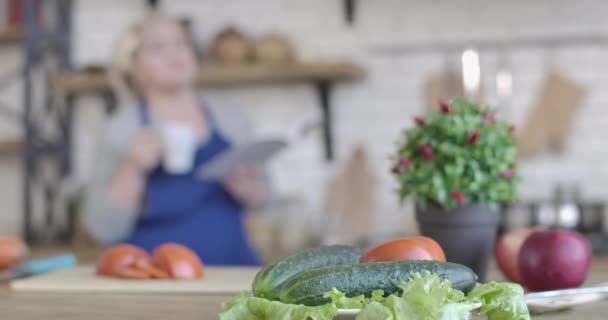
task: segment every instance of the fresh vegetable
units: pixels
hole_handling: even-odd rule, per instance
[[[148,276],[144,277],[145,273],[137,270],[133,267],[136,262],[142,260],[146,261],[150,259],[149,255],[142,248],[127,244],[122,244],[108,248],[100,257],[97,263],[96,274],[102,276],[108,276],[112,277],[117,276],[126,278],[141,279],[149,278]]]
[[[425,272],[422,274],[416,273],[406,282],[400,283],[400,292],[384,297],[383,290],[377,290],[368,298],[361,296],[347,298],[345,293],[335,289],[324,294],[332,301],[324,305],[315,307],[282,303],[244,294],[239,295],[223,305],[220,320],[280,319],[289,320],[327,320],[334,319],[338,308],[361,308],[356,320],[410,320],[414,319],[437,320],[468,320],[471,316],[471,310],[480,306],[479,313],[487,316],[489,320],[530,320],[529,314],[524,300],[523,289],[518,285],[514,284],[493,282],[476,287],[466,296],[463,292],[453,288],[448,280],[442,280],[438,275]]]
[[[420,237],[403,238],[392,240],[378,245],[367,250],[360,259],[360,262],[375,262],[390,261],[413,260],[431,260],[445,262],[446,260],[445,254],[439,244],[432,239],[424,236],[418,236]]]
[[[362,294],[357,296],[349,297],[346,296],[346,293],[342,292],[335,288],[333,288],[332,291],[328,292],[323,295],[324,298],[329,298],[331,302],[335,306],[340,309],[360,309],[364,307],[370,303],[370,301],[383,301],[384,297],[384,290],[374,290],[369,298]]]
[[[463,292],[452,288],[449,281],[443,281],[436,275],[425,273],[426,275],[414,274],[408,282],[403,282],[400,286],[402,293],[399,295],[391,295],[385,299],[371,303],[369,307],[363,309],[357,318],[366,320],[377,319],[387,319],[386,315],[391,314],[396,319],[468,319],[471,311],[475,305],[464,301],[465,296]]]
[[[331,320],[335,318],[337,314],[337,308],[331,304],[315,307],[310,307],[302,305],[285,304],[278,301],[273,301],[243,293],[235,297],[222,305],[222,311],[219,315],[219,320],[264,320],[268,319],[285,320]]]
[[[543,229],[533,228],[523,228],[509,231],[502,235],[497,241],[495,248],[495,257],[498,267],[507,279],[513,282],[521,284],[522,282],[519,270],[519,261],[518,256],[521,248],[525,240],[534,232]]]
[[[11,267],[18,263],[24,258],[28,251],[26,244],[21,240],[16,238],[4,237],[0,237],[0,270]]]
[[[145,271],[130,267],[127,267],[118,269],[114,272],[113,272],[111,276],[120,278],[125,279],[140,280],[149,279],[151,278],[150,274]]]
[[[585,281],[591,265],[592,253],[589,240],[579,233],[565,230],[548,230],[534,233],[526,239],[519,254],[519,270],[524,286],[533,291],[542,291],[578,287]]]
[[[153,264],[168,274],[171,278],[178,279],[195,279],[203,277],[203,263],[195,253],[185,246],[175,243],[167,243],[156,248],[153,253]]]
[[[321,267],[332,266],[357,262],[363,252],[363,248],[341,245],[336,245],[332,246],[323,246],[305,250],[280,260],[273,264],[267,266],[256,275],[252,287],[255,296],[262,297],[272,300],[278,299],[280,291],[286,280],[293,276],[302,272]]]
[[[492,282],[478,286],[466,295],[461,291],[452,288],[449,280],[442,280],[435,274],[426,272],[422,275],[416,273],[406,282],[400,283],[402,294],[394,294],[384,298],[381,292],[376,292],[375,296],[362,302],[363,308],[356,318],[358,320],[408,320],[412,319],[453,320],[470,320],[471,311],[479,306],[478,313],[482,315],[486,315],[488,320],[530,320],[529,313],[525,302],[523,288],[517,284]],[[339,292],[334,291],[331,296],[333,304],[339,308],[352,303],[347,299],[338,300]]]
[[[382,289],[387,295],[401,291],[400,285],[401,281],[410,278],[413,274],[428,272],[436,274],[442,279],[449,279],[454,288],[466,292],[470,291],[476,285],[477,277],[472,270],[459,264],[424,261],[399,261],[395,262],[384,262],[351,264],[320,268],[303,272],[289,279],[285,284],[280,293],[280,300],[285,303],[300,304],[314,306],[326,304],[330,300],[322,295],[335,288],[346,293],[350,297],[360,295],[370,296],[374,290]]]
[[[163,270],[159,267],[152,265],[151,261],[146,259],[147,260],[139,260],[134,263],[133,268],[140,271],[145,273],[146,274],[150,276],[148,277],[159,279],[169,279],[170,275],[164,270]]]
[[[489,282],[489,283],[481,285],[473,289],[467,296],[467,300],[471,302],[480,302],[482,305],[479,310],[479,314],[487,316],[488,320],[506,320],[515,319],[520,320],[529,319],[529,312],[526,303],[523,289],[520,285],[512,283],[507,283]]]
[[[96,274],[100,276],[105,276],[129,279],[192,279],[202,277],[203,271],[203,266],[198,256],[189,249],[177,244],[169,243],[160,246],[154,250],[154,255],[152,258],[144,249],[128,244],[122,244],[111,247],[102,254],[97,263]]]

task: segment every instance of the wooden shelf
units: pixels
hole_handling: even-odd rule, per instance
[[[14,44],[18,42],[22,39],[22,31],[19,29],[15,28],[11,28],[9,29],[0,31],[0,44]]]
[[[347,81],[360,79],[364,77],[365,73],[360,67],[349,63],[298,63],[282,65],[270,65],[248,64],[231,66],[214,64],[202,64],[197,80],[201,87],[223,87],[250,84],[296,82],[313,81]],[[110,89],[110,83],[105,72],[101,71],[91,72],[73,72],[60,74],[51,80],[51,85],[53,89],[66,93],[73,94],[101,91],[106,91]]]
[[[17,139],[13,140],[3,139],[1,140],[0,141],[0,155],[6,155],[10,154],[11,155],[20,153],[22,149],[22,142]]]
[[[331,105],[331,92],[333,83],[341,81],[351,81],[360,79],[365,76],[364,70],[356,65],[348,63],[296,63],[280,65],[247,64],[239,65],[221,65],[208,63],[201,66],[197,77],[197,83],[202,87],[232,87],[242,85],[253,85],[269,83],[287,83],[298,82],[310,84],[315,89],[318,96],[323,119],[323,136],[325,156],[330,161],[333,157],[333,137]],[[108,98],[108,93],[112,93],[110,80],[105,70],[98,71],[86,71],[62,73],[50,79],[50,85],[53,91],[63,94],[74,96],[82,94],[88,94],[101,95],[104,99],[107,110],[112,110],[116,108],[116,99]],[[66,99],[70,101],[74,99]]]

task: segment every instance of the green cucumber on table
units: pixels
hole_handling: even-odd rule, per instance
[[[254,296],[265,298],[271,300],[278,300],[282,287],[288,279],[300,273],[323,267],[357,263],[364,251],[362,248],[358,247],[342,245],[334,245],[332,246],[323,246],[305,250],[280,260],[263,268],[256,276],[253,282],[252,288]]]
[[[469,268],[460,264],[426,261],[399,261],[395,262],[382,262],[347,264],[320,268],[302,272],[292,277],[281,286],[280,301],[290,304],[302,304],[308,306],[318,306],[330,302],[329,298],[324,298],[324,294],[335,288],[345,293],[347,297],[351,297],[363,294],[369,297],[373,291],[380,289],[387,295],[399,292],[401,281],[407,281],[415,273],[423,274],[427,271],[451,282],[453,288],[467,293],[474,288],[477,282],[477,275]]]

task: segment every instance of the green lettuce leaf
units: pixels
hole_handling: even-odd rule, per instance
[[[337,308],[332,304],[327,304],[323,306],[311,307],[300,305],[285,304],[281,302],[268,300],[263,298],[255,297],[250,294],[242,293],[222,305],[222,311],[219,315],[219,320],[332,320],[337,314]]]
[[[520,285],[512,283],[504,283],[490,282],[478,286],[469,293],[466,300],[472,303],[481,302],[482,306],[479,310],[479,314],[486,315],[488,320],[530,320],[530,315],[525,300],[523,288]]]
[[[333,290],[324,294],[324,298],[329,298],[334,306],[339,309],[362,309],[373,301],[379,302],[383,302],[385,299],[383,290],[377,290],[373,291],[371,297],[367,299],[364,295],[360,295],[353,297],[346,297],[346,294],[342,292],[335,288]]]
[[[376,319],[381,320],[394,320],[393,311],[382,303],[375,301],[371,301],[365,308],[360,311],[356,317],[356,320]]]
[[[441,280],[438,275],[426,271],[423,276],[418,273],[414,274],[407,282],[401,282],[401,288],[403,291],[402,297],[414,304],[417,304],[427,309],[431,308],[435,308],[451,302],[458,302],[464,300],[464,293],[458,289],[453,289],[449,280]]]
[[[441,280],[437,275],[426,272],[423,276],[419,274],[414,274],[408,281],[401,284],[401,288],[404,292],[400,295],[391,295],[381,301],[375,301],[371,302],[360,312],[356,318],[358,320],[409,320],[413,319],[424,320],[468,320],[470,316],[470,312],[473,307],[472,303],[461,303],[464,298],[464,293],[451,287],[451,283],[447,280]]]
[[[383,302],[385,301],[384,292],[383,290],[375,290],[374,292],[373,290],[371,297],[369,301],[370,303],[375,301],[376,302]]]
[[[324,294],[324,298],[329,298],[334,306],[339,309],[360,309],[367,305],[368,301],[364,295],[355,296],[350,298],[346,297],[346,294],[340,291],[333,287],[333,290]]]
[[[472,310],[475,306],[475,304],[459,302],[460,303],[449,303],[442,307],[438,320],[456,320],[469,319]]]
[[[383,320],[416,319],[418,319],[413,317],[419,316],[414,309],[402,299],[390,296],[387,303],[382,303],[374,301],[370,302],[356,317],[357,320],[372,320],[370,319]],[[474,306],[474,304],[464,303],[449,303],[441,308],[441,310],[436,314],[437,318],[432,318],[432,316],[428,315],[420,319],[447,320],[467,320],[470,318],[471,310]]]

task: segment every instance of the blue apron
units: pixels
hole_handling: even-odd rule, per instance
[[[242,207],[223,187],[218,181],[203,180],[193,172],[203,164],[230,147],[230,143],[221,135],[209,113],[204,109],[210,129],[208,141],[196,150],[193,170],[185,174],[168,174],[161,165],[152,171],[147,179],[141,215],[134,232],[127,242],[140,246],[149,251],[166,242],[174,242],[182,244],[194,250],[206,265],[257,265],[258,261],[248,241],[242,219],[243,213]],[[143,103],[140,107],[140,119],[143,126],[151,125],[150,115]]]

